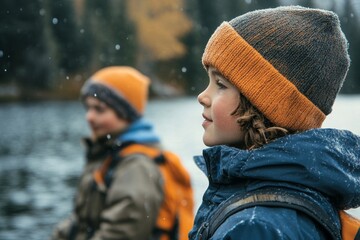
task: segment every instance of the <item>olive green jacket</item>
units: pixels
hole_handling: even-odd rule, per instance
[[[73,239],[77,240],[92,239],[141,240],[152,239],[152,233],[157,219],[158,211],[161,205],[163,198],[162,177],[159,169],[154,161],[143,155],[137,154],[130,155],[122,159],[113,170],[111,185],[105,189],[100,189],[93,179],[93,172],[98,169],[106,158],[108,154],[102,154],[102,157],[93,157],[97,155],[99,151],[95,150],[96,154],[91,154],[93,158],[88,160],[81,177],[75,200],[75,209],[71,216],[56,227],[51,238],[53,240],[58,240]]]

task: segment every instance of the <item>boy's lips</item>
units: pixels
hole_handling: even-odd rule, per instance
[[[209,124],[213,121],[204,114],[202,114],[202,116],[204,119],[203,123],[202,124],[202,125],[204,128],[209,125]]]
[[[202,117],[207,121],[213,121],[211,119],[204,114],[202,114]]]
[[[96,124],[92,123],[89,124],[91,129],[93,132],[97,132],[100,128],[101,127]]]

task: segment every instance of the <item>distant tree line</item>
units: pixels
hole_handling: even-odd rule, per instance
[[[45,93],[64,98],[72,98],[78,94],[79,87],[90,74],[102,67],[112,65],[132,65],[151,77],[155,85],[154,94],[197,94],[206,83],[206,75],[201,63],[202,52],[208,39],[217,26],[224,20],[229,20],[247,11],[278,6],[285,2],[277,0],[166,0],[159,1],[153,0],[22,0],[16,1],[4,0],[1,5],[0,12],[0,87],[9,85],[17,87],[19,96],[24,99],[30,99]],[[347,80],[342,90],[343,93],[360,93],[360,67],[360,45],[359,14],[354,11],[353,0],[342,0],[341,12],[333,0],[330,9],[339,14],[343,29],[350,43],[350,52],[352,63]],[[295,3],[309,7],[317,7],[316,1],[304,0]]]

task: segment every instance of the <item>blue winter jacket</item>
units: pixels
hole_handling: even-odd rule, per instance
[[[203,150],[203,157],[195,157],[195,161],[209,179],[209,185],[203,197],[203,201],[196,215],[194,226],[189,235],[190,240],[201,239],[198,231],[203,223],[208,222],[219,205],[235,193],[244,195],[251,191],[266,187],[278,187],[291,190],[307,196],[313,200],[321,203],[326,211],[335,215],[334,218],[338,220],[336,209],[346,209],[360,207],[360,137],[344,130],[326,129],[315,129],[300,133],[280,138],[260,148],[252,150],[242,150],[225,146],[216,146]],[[308,216],[293,209],[257,206],[239,211],[227,219],[216,231],[211,239],[268,239],[328,239],[324,230]],[[340,230],[340,222],[337,220],[336,224]],[[324,204],[327,200],[331,205]]]

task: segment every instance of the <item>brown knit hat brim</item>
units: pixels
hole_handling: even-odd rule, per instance
[[[271,121],[278,126],[293,130],[304,130],[321,127],[322,123],[325,119],[325,114],[297,89],[296,86],[285,77],[270,63],[238,34],[228,22],[223,22],[217,29],[209,40],[204,52],[202,60],[203,64],[206,68],[211,65],[219,70],[221,74],[239,89],[240,93],[243,95]]]

